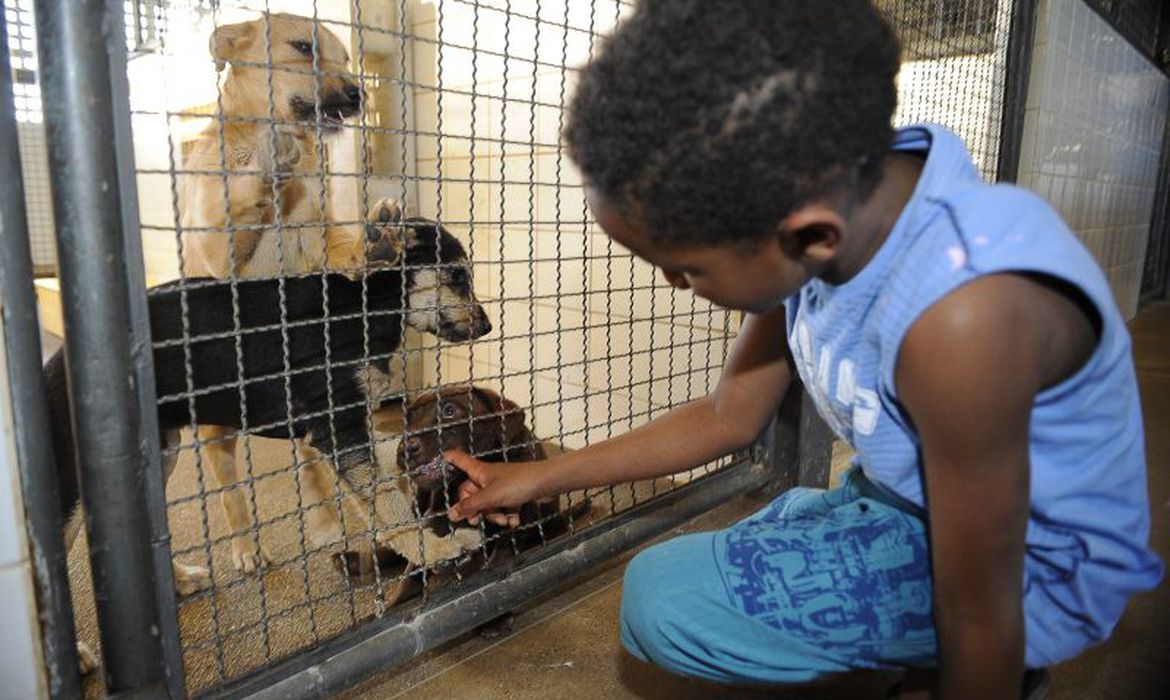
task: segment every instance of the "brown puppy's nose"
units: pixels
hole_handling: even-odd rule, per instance
[[[404,447],[407,457],[416,457],[420,452],[422,448],[421,441],[417,438],[410,438],[405,441]]]

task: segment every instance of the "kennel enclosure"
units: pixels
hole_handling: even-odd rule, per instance
[[[206,283],[183,275],[184,231],[179,193],[188,177],[212,177],[226,188],[245,174],[226,165],[195,173],[186,161],[196,139],[223,138],[222,89],[234,65],[218,73],[206,47],[215,28],[281,11],[305,18],[312,47],[329,31],[351,55],[345,75],[365,89],[364,110],[333,134],[311,125],[307,137],[324,166],[303,176],[305,188],[339,224],[364,225],[367,206],[383,197],[395,197],[411,213],[442,223],[468,250],[475,293],[496,329],[480,340],[460,345],[410,331],[391,363],[386,409],[395,438],[412,435],[395,406],[415,396],[466,383],[491,387],[517,403],[547,450],[570,450],[618,434],[711,390],[740,319],[664,284],[652,269],[612,244],[587,213],[581,181],[558,137],[577,69],[633,4],[616,0],[131,0],[11,0],[4,3],[8,61],[0,108],[4,143],[3,296],[5,346],[30,560],[24,569],[39,598],[40,650],[48,694],[57,697],[129,693],[210,697],[309,697],[334,692],[475,628],[745,490],[828,484],[834,443],[807,400],[792,396],[755,447],[684,475],[573,494],[564,503],[591,506],[568,534],[485,570],[422,577],[420,597],[395,605],[391,594],[406,574],[375,569],[372,581],[349,578],[332,563],[340,544],[314,545],[306,535],[298,465],[289,441],[239,436],[237,484],[218,485],[206,469],[206,447],[192,425],[183,434],[171,483],[163,484],[147,305],[153,289],[168,283],[182,290]],[[1071,0],[877,0],[903,39],[897,122],[939,121],[962,135],[986,179],[1018,181],[1051,199],[1109,272],[1119,303],[1133,314],[1148,246],[1160,246],[1155,177],[1164,164],[1168,87],[1157,33],[1147,51],[1117,29],[1167,21],[1152,4]],[[55,308],[39,283],[40,329],[32,278],[48,269],[58,277],[88,523],[85,541],[66,553],[62,545],[40,371],[40,333]],[[258,62],[270,110],[256,119],[267,141],[289,125],[276,115],[274,82],[289,76],[331,77],[315,60],[296,67],[274,62],[271,26],[264,25],[265,60]],[[211,586],[190,596],[176,597],[171,559],[208,568]],[[253,536],[270,559],[259,573],[235,570],[232,539]],[[76,672],[75,635],[102,653],[103,672],[83,679]],[[245,532],[232,531],[218,502],[242,493],[251,523]],[[386,474],[348,476],[373,511]],[[284,221],[278,213],[265,229],[278,235],[322,222]],[[426,515],[417,511],[397,527],[425,528]],[[251,230],[228,223],[218,233],[235,237]],[[439,260],[420,268],[439,275]]]

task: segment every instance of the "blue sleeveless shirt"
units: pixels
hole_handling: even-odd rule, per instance
[[[1023,590],[1027,666],[1036,668],[1068,658],[1109,635],[1132,594],[1153,588],[1162,577],[1162,564],[1148,548],[1149,520],[1141,411],[1129,337],[1108,285],[1096,262],[1047,203],[1025,189],[983,183],[960,138],[940,126],[926,124],[899,130],[893,148],[927,155],[917,187],[886,241],[862,271],[838,287],[815,278],[785,302],[789,343],[800,375],[821,414],[837,435],[857,450],[860,467],[868,478],[921,507],[924,501],[919,441],[901,406],[894,378],[898,352],[910,327],[925,310],[962,285],[984,275],[1011,271],[1040,273],[1073,284],[1094,304],[1102,320],[1101,341],[1089,360],[1073,377],[1037,395],[1031,416],[1030,437],[1031,490]]]

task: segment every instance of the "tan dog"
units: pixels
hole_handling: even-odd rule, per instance
[[[220,26],[212,35],[208,47],[218,70],[226,70],[217,117],[196,141],[185,159],[179,195],[184,275],[253,278],[309,273],[326,269],[355,276],[366,263],[365,227],[358,224],[336,226],[331,216],[322,148],[323,139],[339,131],[344,121],[361,112],[363,89],[348,76],[349,56],[342,42],[331,32],[307,18],[284,14],[270,14],[248,22]],[[222,488],[221,498],[232,533],[232,558],[236,569],[249,573],[268,562],[255,534],[245,493],[231,486],[237,483],[234,430],[200,425],[197,438],[205,445],[203,454]],[[197,567],[176,566],[177,589],[186,594],[210,585],[206,572]],[[330,500],[332,493],[315,493],[319,485],[335,483],[318,460],[311,460],[304,483],[313,501]],[[382,200],[371,207],[371,221],[401,217],[393,200]],[[309,517],[309,535],[335,527],[336,514]]]
[[[349,54],[335,35],[306,18],[275,13],[252,21],[222,26],[214,31],[208,47],[219,69],[230,66],[223,83],[218,113],[186,157],[180,195],[184,272],[190,276],[229,277],[266,277],[322,270],[347,271],[360,268],[365,258],[361,226],[333,226],[323,182],[321,140],[339,131],[344,121],[361,112],[363,89],[348,77]]]

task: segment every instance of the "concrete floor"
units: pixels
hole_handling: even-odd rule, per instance
[[[471,637],[453,642],[400,669],[376,677],[340,696],[349,700],[381,700],[398,697],[415,699],[468,700],[576,698],[636,698],[644,700],[713,700],[725,698],[880,698],[893,679],[889,676],[860,675],[815,688],[784,691],[724,687],[677,677],[636,661],[621,650],[617,637],[621,574],[628,556],[518,613],[511,636],[491,642]],[[1170,588],[1166,584],[1133,600],[1111,641],[1053,669],[1052,698],[1101,699],[1166,697],[1170,682]],[[1131,326],[1143,399],[1153,523],[1152,545],[1165,561],[1170,558],[1170,305],[1164,302],[1145,309]],[[759,505],[758,499],[743,497],[703,516],[673,533],[716,528],[743,516]]]

